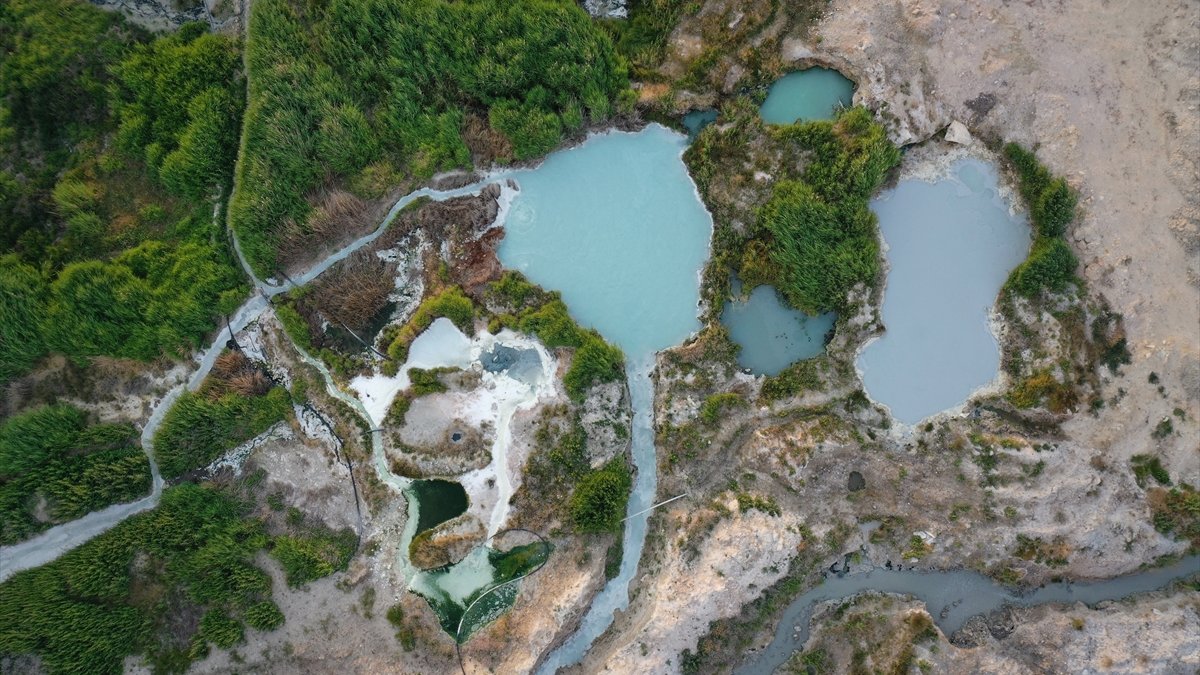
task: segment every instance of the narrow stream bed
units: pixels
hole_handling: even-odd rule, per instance
[[[808,641],[812,613],[817,603],[847,597],[867,590],[911,595],[926,604],[928,611],[941,630],[948,635],[960,629],[970,617],[995,611],[1007,605],[1027,607],[1041,604],[1082,602],[1089,605],[1161,589],[1176,579],[1200,573],[1200,556],[1191,556],[1166,566],[1093,583],[1051,583],[1024,595],[1018,595],[989,578],[972,571],[899,571],[876,568],[868,572],[826,577],[823,583],[794,599],[784,611],[770,644],[734,672],[740,675],[770,675]]]

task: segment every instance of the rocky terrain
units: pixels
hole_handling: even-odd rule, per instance
[[[980,618],[949,637],[940,632],[924,604],[892,594],[866,593],[847,600],[822,603],[814,613],[810,637],[803,652],[790,659],[783,672],[835,672],[837,663],[898,672],[985,673],[1042,672],[1124,672],[1191,673],[1200,663],[1200,604],[1193,594],[1174,592],[1149,594],[1090,608],[1084,605],[1046,605],[1028,609],[1011,608]],[[1154,631],[1154,639],[1145,639],[1146,631]]]
[[[659,535],[648,547],[633,609],[583,665],[586,672],[709,670],[738,662],[734,649],[764,643],[776,593],[813,582],[815,573],[848,553],[920,567],[978,569],[1006,583],[1035,585],[1052,577],[1093,578],[1117,576],[1189,547],[1155,530],[1151,508],[1156,493],[1131,471],[1134,456],[1157,456],[1176,481],[1200,481],[1200,296],[1196,282],[1197,131],[1197,13],[1195,5],[1106,7],[1101,11],[1039,3],[836,2],[810,27],[753,3],[711,1],[683,19],[670,40],[662,75],[681,79],[713,43],[722,51],[698,85],[642,88],[643,98],[677,112],[711,105],[756,82],[755,66],[779,72],[815,64],[834,66],[859,83],[854,100],[876,111],[897,144],[912,145],[900,175],[931,175],[954,152],[995,159],[988,145],[1003,139],[1037,147],[1039,156],[1081,192],[1082,216],[1068,236],[1084,264],[1087,319],[1123,316],[1116,334],[1126,339],[1132,362],[1112,370],[1092,360],[1086,367],[1096,403],[1052,414],[1011,414],[998,396],[983,392],[969,416],[944,416],[908,433],[882,431],[878,411],[853,395],[857,377],[845,371],[853,352],[874,327],[868,297],[862,318],[841,323],[818,387],[796,399],[764,405],[759,383],[703,356],[704,341],[659,361],[660,498],[687,490],[693,499],[664,509],[657,517]],[[1103,653],[1098,643],[1075,641],[1071,657],[1049,648],[1008,647],[993,639],[957,668],[1056,670],[1060,657],[1116,664],[1133,656]],[[1082,359],[1106,347],[1068,338],[1074,329],[1058,316],[1017,314],[1052,356]],[[1148,672],[1164,672],[1173,649],[1188,649],[1186,618],[1154,622],[1167,646],[1138,662]],[[739,393],[750,405],[723,411],[719,425],[696,424],[705,397],[723,391]],[[1020,620],[1053,625],[1056,609],[1021,614]],[[1002,344],[1015,342],[1018,331],[997,319]],[[1195,591],[1179,590],[1172,603],[1192,608]],[[731,192],[731,203],[755,204],[754,196]],[[1065,645],[1074,637],[1056,629],[1054,637]],[[774,523],[764,540],[762,520]]]

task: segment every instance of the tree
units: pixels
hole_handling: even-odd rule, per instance
[[[613,459],[602,467],[589,473],[580,479],[571,498],[570,506],[571,516],[576,527],[580,532],[591,533],[611,532],[617,529],[625,515],[625,511],[632,483],[631,475],[627,466],[621,459]]]

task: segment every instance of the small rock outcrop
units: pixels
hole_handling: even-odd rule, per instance
[[[972,140],[971,135],[964,123],[954,119],[946,129],[945,138],[947,142],[964,145],[969,144]]]

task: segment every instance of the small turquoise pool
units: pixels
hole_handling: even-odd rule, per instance
[[[852,105],[854,83],[836,70],[821,68],[810,68],[785,75],[770,86],[767,97],[760,109],[760,115],[765,122],[773,124],[790,124],[800,121],[831,119],[837,107]]]
[[[713,109],[693,110],[682,117],[682,125],[688,130],[689,138],[694,138],[703,128],[717,119],[718,115],[718,111]]]
[[[738,364],[756,374],[775,375],[796,361],[817,356],[824,352],[825,337],[833,327],[836,314],[830,313],[814,316],[792,309],[782,302],[776,290],[770,286],[758,286],[744,299],[735,299],[726,303],[720,320],[728,329],[731,337],[741,348],[738,357]]]

